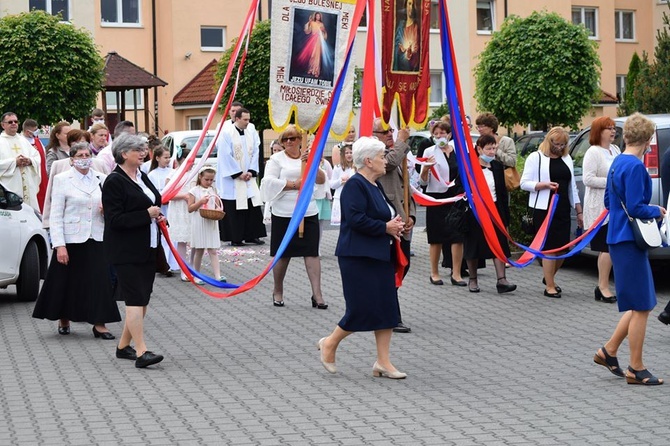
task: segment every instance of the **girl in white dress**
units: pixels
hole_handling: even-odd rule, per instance
[[[188,212],[191,213],[191,232],[190,243],[193,255],[193,265],[196,271],[200,271],[202,262],[202,259],[205,249],[208,251],[213,271],[214,277],[223,282],[227,279],[221,275],[217,250],[220,246],[218,221],[214,220],[205,219],[201,217],[198,211],[203,205],[214,208],[214,197],[218,196],[216,189],[212,186],[216,173],[216,169],[206,166],[199,171],[197,179],[196,186],[189,190],[188,197]],[[196,279],[196,284],[202,284],[202,280]]]
[[[186,260],[187,246],[191,236],[191,216],[188,211],[188,202],[189,190],[195,183],[189,182],[171,199],[168,205],[169,225],[169,231],[172,242],[176,245],[178,251],[182,259]],[[175,161],[174,170],[178,168],[190,152],[190,149],[181,147],[178,151]],[[188,279],[182,271],[181,276],[181,281],[188,282]],[[193,265],[193,251],[191,251],[191,257],[188,262]]]
[[[342,192],[342,188],[349,178],[356,173],[353,163],[352,146],[350,145],[342,145],[340,156],[341,163],[334,168],[330,182],[330,188],[334,190],[333,203],[331,215],[331,225],[340,226],[341,218],[340,197]]]
[[[162,193],[174,169],[169,167],[170,163],[170,154],[168,149],[164,145],[159,145],[153,149],[153,155],[150,166],[150,170],[148,176],[158,191]],[[174,256],[170,250],[166,238],[162,237],[161,242],[170,270],[173,271],[179,270],[179,266]],[[161,211],[170,222],[169,208],[167,204],[161,205]]]

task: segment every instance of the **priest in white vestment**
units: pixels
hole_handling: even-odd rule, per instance
[[[226,215],[221,223],[222,229],[221,240],[230,241],[232,246],[244,246],[244,242],[259,245],[265,243],[260,238],[267,235],[263,222],[262,209],[262,203],[257,182],[259,167],[259,155],[260,139],[257,132],[249,129],[250,112],[243,108],[239,108],[236,112],[233,125],[224,125],[216,143],[217,151],[217,165],[216,188],[222,199]]]
[[[40,170],[41,160],[39,152],[22,136],[18,133],[19,123],[16,114],[9,112],[2,115],[0,123],[3,129],[0,139],[0,182],[7,189],[21,196],[24,202],[39,211],[40,209],[37,197],[40,188],[41,178]]]

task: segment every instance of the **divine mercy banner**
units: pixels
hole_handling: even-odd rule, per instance
[[[276,131],[282,131],[290,122],[291,116],[295,113],[295,123],[298,127],[311,133],[315,132],[332,94],[336,79],[343,66],[349,33],[359,25],[352,22],[356,0],[273,0],[272,5],[271,30],[271,48],[269,113],[272,127]],[[336,136],[344,138],[353,115],[352,110],[354,75],[351,66],[344,82],[341,100],[330,131]]]
[[[430,79],[429,62],[429,45],[431,0],[383,0],[382,5],[382,85],[383,103],[382,116],[385,122],[389,123],[394,99],[397,99],[397,103],[401,125],[408,125],[418,128],[424,127],[428,117]]]

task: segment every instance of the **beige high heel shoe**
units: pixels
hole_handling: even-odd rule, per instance
[[[321,338],[318,342],[317,347],[320,352],[321,350],[320,359],[324,367],[329,373],[334,374],[338,371],[337,370],[335,363],[329,363],[325,361],[323,354],[323,348],[322,350],[323,343],[327,337],[323,337],[325,338]]]
[[[373,376],[378,377],[386,377],[392,379],[405,379],[407,376],[407,374],[402,372],[397,371],[391,372],[382,367],[376,362],[375,362],[373,366],[373,370],[372,372]]]

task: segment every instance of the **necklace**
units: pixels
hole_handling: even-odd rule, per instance
[[[292,156],[289,152],[285,150],[284,153],[285,151],[286,156],[292,159],[298,159],[302,156],[301,155],[299,151],[297,156]]]

